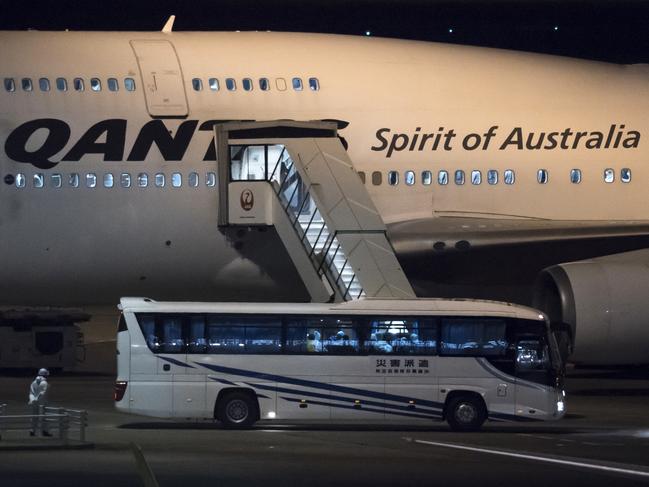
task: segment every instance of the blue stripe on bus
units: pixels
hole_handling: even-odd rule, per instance
[[[162,356],[158,355],[158,357],[171,363],[172,364],[183,367],[188,368],[195,368],[195,367],[179,360]]]
[[[370,391],[344,386],[330,384],[308,380],[299,379],[271,374],[209,364],[196,362],[196,364],[207,368],[214,371],[232,375],[236,375],[275,382],[295,385],[333,391],[341,393],[370,397],[386,400],[400,402],[416,401],[419,405],[442,409],[444,403],[410,397],[374,391]]]
[[[273,386],[245,383],[250,387],[277,392],[278,393],[286,393],[310,397],[314,397],[324,399],[328,399],[336,401],[353,401],[355,398],[340,396],[332,396],[327,394],[307,391],[303,390],[295,390]],[[412,413],[414,409],[407,406],[395,405],[373,401],[364,400],[362,404],[367,405],[381,407],[398,411],[402,411]],[[420,408],[419,413],[421,414],[428,413],[425,417],[436,418],[441,417],[441,411],[424,410]]]
[[[413,413],[392,411],[385,411],[381,409],[375,409],[363,407],[359,408],[355,407],[352,405],[344,405],[321,401],[308,401],[308,404],[318,405],[340,409],[350,409],[383,414],[389,414],[397,416],[402,416],[425,419],[434,419],[434,416]],[[300,399],[280,396],[281,399],[291,402],[300,402]]]
[[[208,376],[209,379],[228,385],[232,385],[237,386],[237,384],[233,382],[229,381],[225,379],[217,378]]]
[[[209,379],[228,385],[230,385],[240,387],[240,385],[225,379],[217,378],[208,376]],[[259,393],[256,391],[254,391],[257,397],[259,398],[270,399],[270,397]]]

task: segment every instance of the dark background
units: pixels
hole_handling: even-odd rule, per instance
[[[649,63],[649,1],[561,1],[399,0],[183,0],[138,1],[134,0],[70,0],[30,1],[0,0],[0,29],[81,30],[160,30],[171,13],[177,15],[175,30],[264,30],[332,33],[363,35],[370,30],[371,35],[494,47],[554,54],[621,63]]]

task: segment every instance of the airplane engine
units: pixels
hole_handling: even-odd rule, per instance
[[[569,361],[579,364],[600,365],[615,365],[649,363],[649,249],[631,252],[552,266],[542,271],[536,282],[534,292],[534,306],[546,312],[553,323],[563,323],[572,343],[572,352]]]

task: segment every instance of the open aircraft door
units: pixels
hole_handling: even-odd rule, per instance
[[[188,107],[181,67],[174,46],[167,40],[134,40],[130,42],[136,57],[140,71],[147,105],[147,109],[152,117],[183,117],[188,115]]]

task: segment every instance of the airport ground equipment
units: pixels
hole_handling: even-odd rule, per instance
[[[86,410],[75,410],[63,408],[40,406],[38,415],[6,415],[6,404],[0,406],[0,440],[6,431],[33,431],[33,418],[40,418],[40,425],[43,422],[47,423],[49,431],[57,430],[57,438],[65,444],[70,440],[69,435],[71,430],[78,431],[78,441],[82,442],[86,442],[86,428],[88,425],[88,415]]]
[[[412,298],[415,294],[397,259],[386,233],[386,227],[353,165],[338,134],[336,122],[310,122],[270,121],[266,122],[235,122],[215,125],[219,188],[219,223],[220,227],[273,225],[283,242],[311,297],[314,302],[353,300],[361,297]]]
[[[0,309],[0,367],[7,368],[38,368],[43,367],[53,370],[69,370],[85,360],[85,352],[84,337],[77,324],[90,320],[90,315],[76,308],[31,307],[13,308]]]

